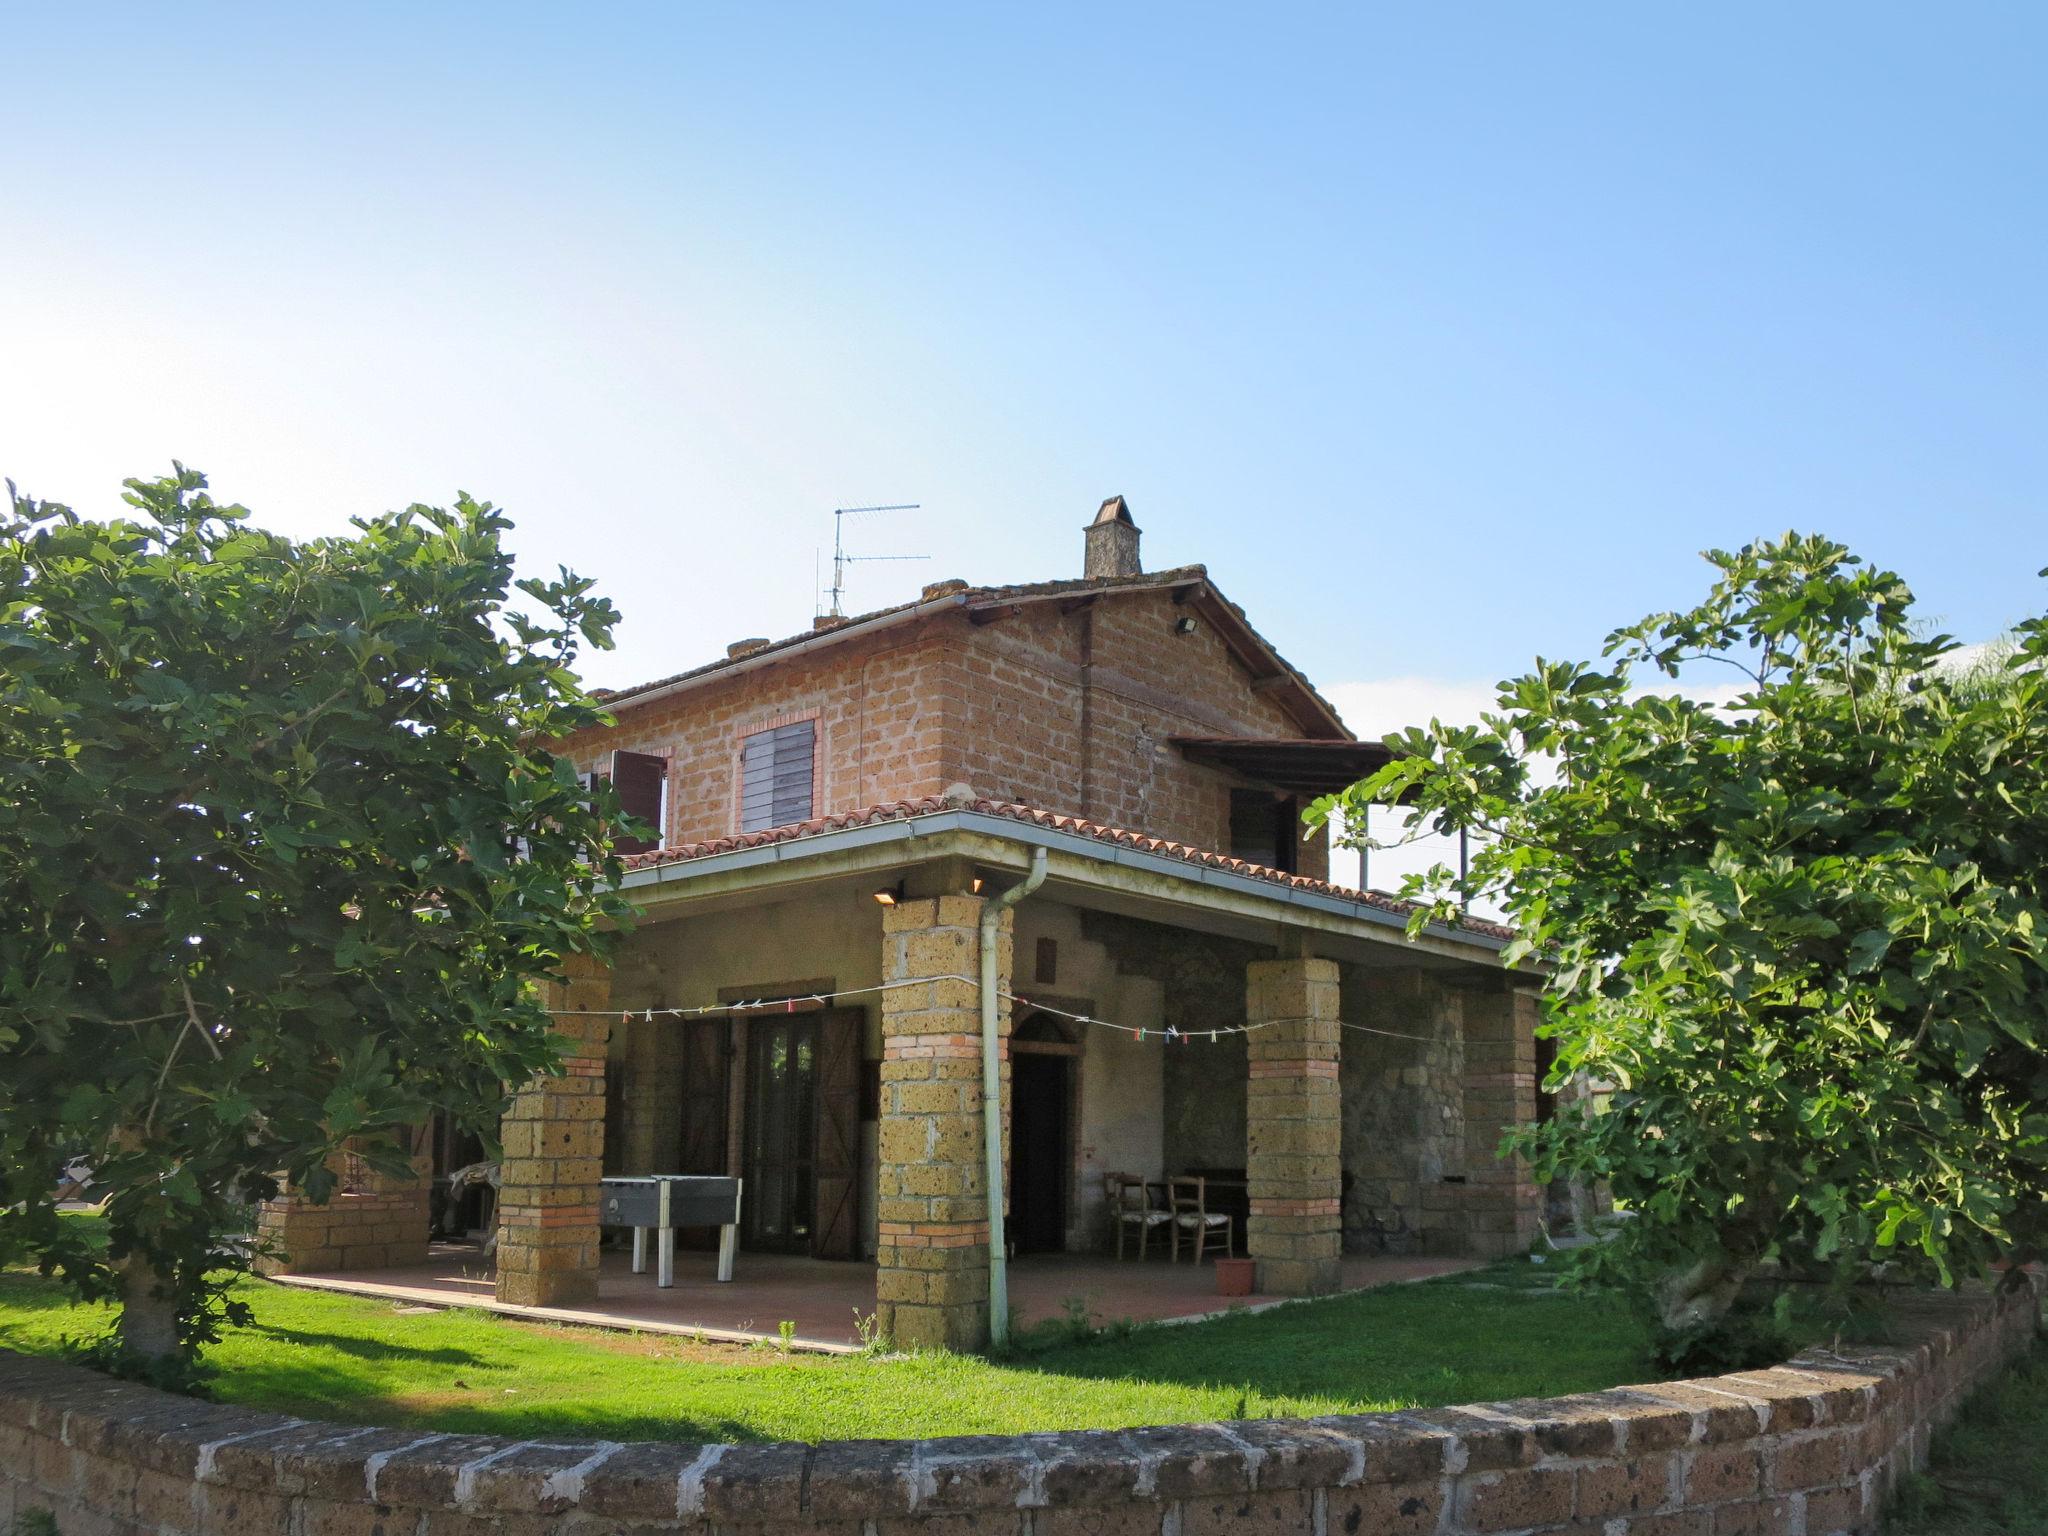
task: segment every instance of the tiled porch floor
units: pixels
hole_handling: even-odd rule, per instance
[[[623,1250],[603,1253],[597,1301],[575,1309],[504,1306],[493,1300],[491,1267],[474,1248],[437,1243],[423,1266],[335,1274],[280,1277],[280,1283],[379,1297],[422,1305],[479,1307],[529,1319],[739,1339],[775,1338],[781,1322],[794,1322],[798,1343],[829,1351],[858,1347],[856,1319],[874,1312],[874,1265],[741,1252],[730,1284],[716,1283],[712,1253],[678,1252],[672,1289],[657,1289],[651,1273],[632,1275]],[[1018,1327],[1063,1314],[1068,1297],[1085,1297],[1093,1321],[1189,1319],[1221,1313],[1234,1303],[1216,1294],[1213,1265],[1067,1254],[1021,1257],[1009,1267],[1013,1317]],[[1478,1261],[1440,1258],[1346,1258],[1343,1285],[1349,1291],[1476,1268]],[[1236,1300],[1253,1308],[1272,1304],[1283,1298],[1257,1295]]]

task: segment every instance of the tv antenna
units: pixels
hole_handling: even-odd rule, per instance
[[[832,617],[844,617],[843,604],[846,566],[853,563],[888,561],[919,561],[929,559],[929,555],[853,555],[845,553],[843,537],[844,519],[849,516],[919,509],[921,504],[886,504],[835,509],[834,571],[826,614]]]

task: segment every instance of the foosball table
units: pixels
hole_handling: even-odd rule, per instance
[[[732,1280],[743,1181],[735,1177],[672,1175],[606,1177],[601,1182],[600,1223],[633,1228],[631,1269],[634,1274],[645,1273],[648,1231],[656,1233],[656,1285],[666,1289],[674,1284],[675,1233],[678,1227],[719,1227],[716,1279],[722,1283]]]

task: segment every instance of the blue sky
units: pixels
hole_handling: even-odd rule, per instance
[[[877,607],[944,576],[996,582],[1077,574],[1083,521],[1105,494],[1128,495],[1154,566],[1197,561],[1369,731],[1470,700],[1534,654],[1591,654],[1608,628],[1701,588],[1697,550],[1795,526],[1824,530],[1909,575],[1930,614],[1974,640],[2039,607],[2048,452],[2048,10],[1863,6],[1193,7],[16,7],[0,14],[10,119],[0,144],[0,469],[35,494],[107,511],[120,478],[184,458],[278,527],[330,531],[351,513],[469,490],[508,507],[524,562],[592,573],[626,613],[619,652],[590,669],[612,685],[696,664],[736,637],[804,628],[835,504],[915,500],[924,510],[859,530],[866,552],[923,551],[928,563],[858,567],[850,603]]]

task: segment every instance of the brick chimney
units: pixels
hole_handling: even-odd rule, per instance
[[[1124,498],[1119,494],[1103,501],[1094,519],[1085,529],[1084,579],[1139,575],[1142,570],[1139,551],[1140,530],[1134,522]]]

